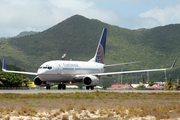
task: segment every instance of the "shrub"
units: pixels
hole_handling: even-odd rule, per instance
[[[73,119],[76,120],[81,120],[77,117],[76,113],[71,114],[73,115]]]
[[[95,109],[91,109],[90,112],[91,114],[95,114],[96,109],[95,111]]]
[[[73,110],[73,107],[72,106],[68,106],[67,109],[67,111]]]
[[[65,109],[63,108],[59,108],[59,111],[64,113],[65,111]]]
[[[137,89],[145,89],[146,88],[145,85],[142,84],[142,85],[137,86]]]
[[[37,111],[31,108],[25,107],[21,107],[21,109],[17,111],[19,115],[24,115],[31,116],[35,116],[37,113]]]
[[[63,115],[62,118],[62,120],[69,120],[69,115]]]

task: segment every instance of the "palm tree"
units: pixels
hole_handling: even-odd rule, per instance
[[[142,83],[145,84],[146,84],[146,81],[144,77],[142,77],[141,80]]]
[[[174,84],[171,77],[169,77],[165,85],[164,89],[171,89],[169,90],[173,89],[173,86]]]
[[[149,80],[148,82],[149,86],[157,85],[156,81],[154,80]]]
[[[0,84],[3,85],[4,85],[2,81],[0,81]]]
[[[180,79],[178,79],[177,82],[176,87],[175,85],[176,89],[178,89],[179,91],[180,87]]]

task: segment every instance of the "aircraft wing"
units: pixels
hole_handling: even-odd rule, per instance
[[[164,68],[166,69],[155,69],[143,70],[129,71],[113,72],[105,73],[92,74],[92,75],[99,76],[109,76],[118,74],[122,74],[135,73],[145,72],[156,71],[161,71],[170,70],[168,69]]]
[[[176,61],[178,56],[177,56],[174,61],[171,67],[170,68],[156,69],[141,70],[129,71],[114,72],[105,73],[101,73],[89,74],[88,75],[99,76],[97,77],[104,76],[110,76],[118,74],[122,74],[135,73],[145,72],[158,71],[164,71],[169,70],[173,68],[174,68]],[[77,75],[74,77],[79,78],[80,77],[81,78],[87,76],[87,75]]]
[[[141,61],[137,61],[135,62],[130,62],[126,63],[114,64],[108,65],[104,65],[104,68],[116,66],[129,64],[138,63]]]
[[[14,71],[6,70],[5,61],[5,59],[3,59],[3,64],[2,69],[4,72],[17,73],[22,74],[33,75],[37,75],[37,73],[29,72],[18,71]]]

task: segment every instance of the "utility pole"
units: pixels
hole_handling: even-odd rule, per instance
[[[123,76],[121,73],[121,85],[122,84]],[[121,72],[123,71],[123,68],[121,68]]]
[[[120,84],[120,74],[118,74],[118,84]]]
[[[179,76],[177,76],[177,85],[179,81]]]
[[[166,69],[164,72],[165,72],[165,83],[167,80],[166,73]]]
[[[147,73],[147,82],[149,79],[149,70]]]

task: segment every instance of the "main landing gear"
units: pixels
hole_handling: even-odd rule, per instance
[[[65,90],[66,89],[66,85],[61,83],[61,84],[58,85],[58,90],[62,90],[61,89]]]
[[[94,86],[86,86],[86,90],[90,90],[89,89],[93,90],[94,88]]]
[[[49,90],[50,90],[50,85],[46,85],[46,89]]]

